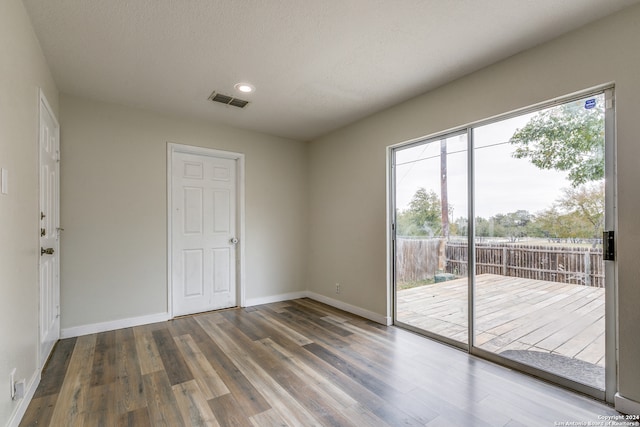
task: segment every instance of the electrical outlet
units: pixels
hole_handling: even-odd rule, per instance
[[[15,395],[15,378],[16,368],[15,368],[11,371],[10,376],[10,393],[11,399],[14,399]]]
[[[341,290],[341,286],[340,283],[336,283],[336,294],[340,294]]]

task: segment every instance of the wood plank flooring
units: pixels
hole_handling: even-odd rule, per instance
[[[62,340],[54,350],[35,395],[20,426],[381,426],[551,426],[560,421],[597,422],[598,416],[618,414],[606,405],[470,356],[465,353],[398,328],[379,325],[308,299],[302,299],[250,308],[209,313],[155,324]]]

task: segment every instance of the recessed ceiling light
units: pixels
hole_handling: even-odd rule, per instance
[[[248,83],[237,83],[234,87],[239,91],[245,93],[250,93],[254,91],[255,91],[255,87],[252,85]]]

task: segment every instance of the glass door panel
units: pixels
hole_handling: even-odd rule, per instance
[[[602,242],[605,208],[604,158],[605,148],[605,114],[604,95],[597,95],[482,126],[473,129],[475,206],[474,231],[476,274],[474,292],[474,346],[539,370],[545,371],[600,390],[605,389],[605,288]]]
[[[468,287],[467,272],[468,210],[467,137],[465,133],[425,141],[394,151],[395,252],[395,296],[396,322],[428,335],[435,335],[449,342],[466,344],[468,340]]]

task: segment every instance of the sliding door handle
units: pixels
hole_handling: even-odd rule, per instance
[[[614,231],[603,231],[603,259],[606,261],[615,261],[615,236]]]

